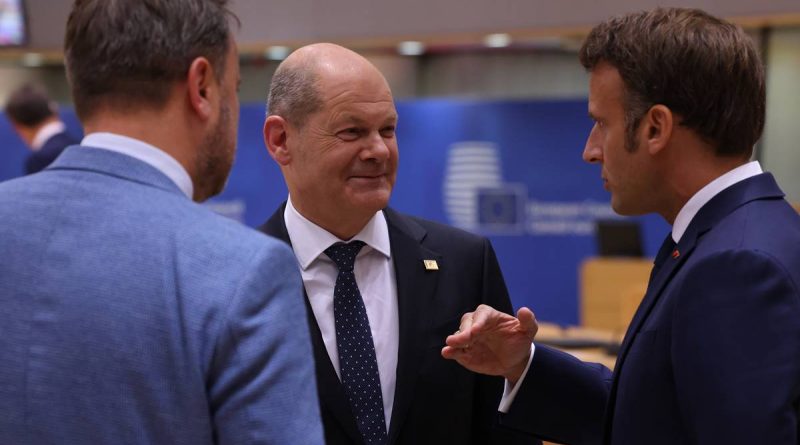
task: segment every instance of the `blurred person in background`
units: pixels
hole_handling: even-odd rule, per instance
[[[512,308],[492,244],[483,237],[399,213],[388,206],[398,167],[398,144],[394,133],[398,119],[391,91],[383,75],[367,59],[345,48],[330,44],[315,44],[296,50],[279,66],[271,82],[264,136],[269,153],[280,167],[289,190],[289,198],[260,229],[292,245],[305,285],[325,436],[329,445],[530,444],[538,441],[494,428],[503,387],[502,379],[474,374],[438,356],[445,333],[456,328],[464,310],[485,302],[510,313]]]
[[[0,269],[0,443],[18,445],[185,444],[323,444],[310,339],[302,296],[301,281],[293,255],[285,245],[196,204],[222,191],[234,158],[237,141],[239,64],[227,0],[76,0],[69,16],[65,41],[66,65],[76,111],[87,133],[80,145],[68,147],[49,169],[0,184]]]
[[[442,354],[477,372],[507,377],[509,389],[503,403],[502,425],[566,444],[800,444],[800,217],[788,203],[772,175],[750,159],[765,122],[765,72],[755,45],[741,28],[695,9],[663,8],[613,18],[592,29],[580,52],[580,60],[590,73],[589,116],[595,121],[583,153],[584,160],[600,165],[603,185],[611,194],[611,205],[619,215],[659,214],[673,226],[656,257],[647,291],[626,333],[613,374],[600,365],[586,363],[542,345],[531,345],[538,327],[532,312],[523,307],[516,318],[484,305],[464,316],[459,332],[449,337]]]
[[[45,168],[55,160],[67,146],[76,144],[80,141],[66,130],[65,124],[59,118],[56,103],[50,99],[44,89],[39,86],[28,84],[16,90],[11,94],[5,106],[5,114],[15,131],[32,152],[25,163],[25,174],[35,173]]]

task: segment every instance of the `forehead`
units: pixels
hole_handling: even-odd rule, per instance
[[[608,63],[601,62],[590,72],[589,93],[589,113],[595,113],[597,108],[607,109],[616,105],[621,106],[624,93],[624,83],[617,69]]]
[[[387,83],[380,74],[369,72],[346,72],[324,77],[318,82],[324,105],[321,111],[333,119],[384,119],[397,117],[392,95]]]

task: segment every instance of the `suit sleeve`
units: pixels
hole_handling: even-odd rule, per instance
[[[800,400],[800,293],[787,268],[770,256],[758,252],[741,250],[718,253],[705,258],[689,270],[678,291],[679,298],[673,319],[673,343],[672,358],[677,397],[684,423],[693,443],[749,444],[753,443],[798,444],[798,404]]]
[[[599,364],[585,363],[568,354],[537,343],[532,363],[528,374],[520,384],[520,388],[508,412],[501,415],[501,424],[506,427],[521,431],[549,441],[574,445],[600,444],[602,440],[602,432],[605,414],[613,374],[609,369]]]
[[[220,333],[207,383],[217,443],[224,445],[243,444],[324,444],[317,395],[313,356],[307,322],[307,317],[301,291],[301,281],[294,257],[286,246],[272,244],[256,253],[232,297],[224,325]]]

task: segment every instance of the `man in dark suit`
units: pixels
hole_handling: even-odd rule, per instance
[[[0,445],[107,445],[130,444],[187,445],[319,445],[323,442],[309,332],[305,319],[301,279],[288,246],[196,204],[222,191],[233,162],[237,141],[239,59],[226,0],[81,0],[75,2],[66,25],[65,55],[76,111],[87,133],[80,145],[69,146],[55,162],[40,173],[0,183],[0,340]]]
[[[764,70],[753,42],[740,28],[697,10],[670,8],[626,15],[600,24],[590,33],[580,52],[581,63],[590,71],[589,114],[595,122],[582,155],[587,162],[600,164],[603,182],[616,212],[628,215],[656,212],[673,226],[657,256],[648,289],[624,339],[614,373],[598,365],[590,365],[531,342],[538,328],[532,312],[523,307],[514,318],[483,305],[465,316],[459,332],[449,337],[442,354],[478,372],[506,376],[512,389],[504,401],[502,424],[539,436],[568,444],[798,444],[800,439],[800,218],[786,201],[774,178],[749,158],[763,128],[765,104]]]
[[[439,357],[444,334],[456,328],[465,309],[478,304],[491,304],[510,312],[511,306],[495,254],[485,238],[399,213],[386,207],[395,181],[398,157],[395,129],[397,117],[391,92],[382,74],[362,56],[334,44],[315,44],[297,50],[280,65],[272,80],[264,137],[270,153],[283,171],[290,197],[260,229],[291,244],[300,265],[306,292],[323,421],[327,444],[464,444],[531,443],[531,439],[494,430],[493,426],[502,389],[502,379],[477,375]]]
[[[25,170],[27,174],[35,173],[45,168],[53,162],[67,146],[80,142],[67,131],[65,126],[58,116],[56,104],[50,99],[42,88],[28,84],[11,93],[4,110],[13,128],[23,141],[32,151],[25,164]]]

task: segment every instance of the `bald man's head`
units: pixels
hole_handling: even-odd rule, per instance
[[[326,86],[332,83],[349,82],[368,76],[378,78],[385,83],[385,78],[367,59],[353,51],[338,45],[327,43],[316,43],[299,48],[280,64],[272,78],[268,100],[269,115],[281,116],[293,125],[302,127],[310,115],[320,110],[325,101]]]
[[[333,44],[316,44],[299,49],[283,62],[273,78],[270,94],[270,111],[264,125],[264,139],[271,156],[279,165],[286,181],[292,204],[307,219],[342,239],[348,239],[360,231],[371,218],[388,204],[395,181],[399,156],[395,133],[397,114],[390,89],[383,75],[368,61],[354,52]]]

